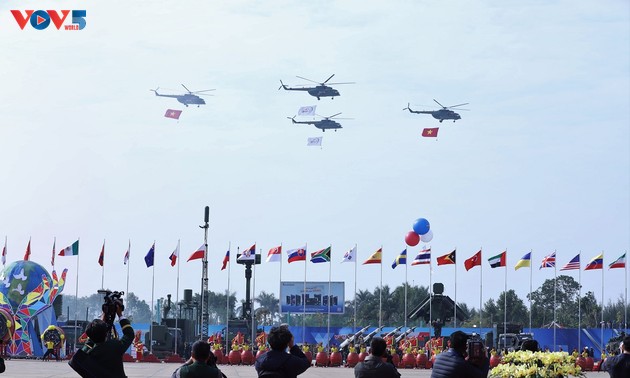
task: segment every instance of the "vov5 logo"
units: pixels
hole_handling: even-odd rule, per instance
[[[86,10],[62,10],[58,11],[54,10],[27,10],[23,11],[17,10],[10,10],[22,31],[29,21],[32,27],[37,30],[44,30],[50,25],[51,21],[58,30],[63,26],[65,30],[82,30],[86,25],[85,16],[86,18]],[[63,25],[65,21],[70,13],[70,12],[72,12],[71,23]]]

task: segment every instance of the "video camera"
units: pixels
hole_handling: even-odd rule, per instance
[[[124,310],[124,306],[122,297],[124,294],[124,292],[105,290],[98,290],[98,294],[104,294],[104,302],[102,306],[102,310],[105,315],[105,321],[111,329],[113,326],[118,306],[121,310]]]
[[[468,336],[466,352],[469,361],[473,363],[478,364],[482,362],[487,356],[485,346],[480,335],[476,333],[473,333]]]

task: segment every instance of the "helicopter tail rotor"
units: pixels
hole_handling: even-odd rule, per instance
[[[412,110],[410,108],[410,104],[409,101],[407,107],[402,109],[403,111],[406,110]]]
[[[292,120],[292,123],[296,124],[294,123],[296,123],[295,119],[296,115],[292,116],[294,117],[287,117],[287,118]]]

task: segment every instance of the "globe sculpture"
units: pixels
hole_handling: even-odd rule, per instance
[[[38,335],[44,331],[49,324],[56,324],[52,307],[55,297],[62,292],[65,282],[67,268],[63,270],[60,280],[53,269],[51,276],[41,265],[31,261],[16,261],[6,266],[0,275],[0,309],[12,316],[14,325],[9,343],[9,353],[14,356],[31,356],[36,351],[41,351],[41,347],[38,343]],[[39,324],[40,330],[36,330],[34,320],[39,317]],[[41,316],[45,314],[49,316]]]

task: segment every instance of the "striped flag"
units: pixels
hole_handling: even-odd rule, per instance
[[[277,247],[271,248],[268,252],[267,259],[266,257],[266,262],[281,262],[282,252],[281,254],[282,249],[282,245]]]
[[[495,256],[493,256],[488,259],[489,265],[490,263],[491,268],[501,267],[505,267],[506,265],[506,251],[503,252]]]
[[[515,270],[517,270],[522,267],[531,267],[531,252],[529,252],[521,258],[517,263],[515,266]]]
[[[78,255],[79,251],[79,240],[77,240],[71,245],[61,250],[58,254],[60,256],[74,256]]]
[[[176,263],[179,255],[179,242],[176,248],[169,257],[169,259],[171,262],[171,266],[175,266]]]
[[[609,265],[609,269],[618,268],[625,268],[626,264],[626,255],[625,253]]]
[[[595,257],[586,265],[585,270],[592,270],[603,269],[603,253]]]
[[[99,265],[102,267],[103,267],[104,263],[104,255],[105,241],[104,243],[101,250],[98,260]]]
[[[561,271],[568,270],[579,270],[580,268],[580,254],[578,254],[572,259],[562,268],[560,269]]]
[[[228,250],[222,262],[222,265],[221,270],[225,270],[230,259],[230,250]]]
[[[412,266],[419,265],[430,264],[431,260],[431,248],[429,247],[428,249],[424,249],[419,252],[419,253],[414,259],[411,264]]]
[[[375,252],[365,261],[364,261],[363,265],[368,264],[381,264],[382,260],[382,248],[380,248]]]

